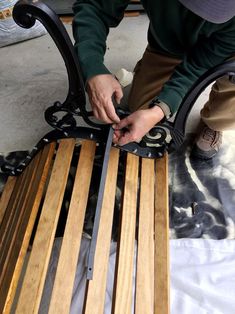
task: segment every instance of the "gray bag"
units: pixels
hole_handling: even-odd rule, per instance
[[[18,26],[15,22],[12,17],[12,10],[17,0],[0,0],[0,47],[6,46],[14,43],[22,41],[41,36],[47,33],[45,28],[44,27],[40,22],[36,21],[35,26],[29,29],[25,29]]]

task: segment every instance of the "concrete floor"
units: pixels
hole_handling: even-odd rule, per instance
[[[0,119],[0,153],[5,153],[10,151],[31,149],[38,140],[47,132],[51,129],[44,120],[44,110],[51,105],[57,100],[63,101],[65,99],[67,90],[67,77],[63,61],[49,35],[44,36],[6,47],[0,49],[0,106],[1,110]],[[146,46],[147,42],[146,33],[147,35],[148,21],[147,16],[143,14],[137,17],[125,17],[118,28],[111,30],[107,43],[107,52],[105,58],[105,62],[108,68],[114,73],[121,68],[132,71],[136,63],[141,57]],[[198,112],[208,95],[208,90],[201,97],[190,116],[187,130],[192,131],[197,123],[199,115]],[[65,25],[71,37],[72,37],[71,25]]]

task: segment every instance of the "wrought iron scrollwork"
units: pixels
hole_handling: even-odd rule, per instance
[[[45,27],[51,36],[58,48],[64,60],[67,71],[69,84],[68,94],[64,103],[57,101],[45,111],[45,120],[56,130],[49,133],[35,146],[33,150],[22,164],[13,169],[6,166],[2,170],[11,174],[15,174],[20,173],[37,152],[40,149],[48,142],[65,137],[89,138],[103,142],[107,139],[108,126],[94,121],[93,112],[87,110],[85,92],[80,66],[71,41],[67,32],[57,15],[45,4],[37,0],[21,0],[16,3],[13,12],[13,17],[17,24],[25,28],[29,28],[33,26],[37,18]],[[235,82],[235,61],[228,61],[209,70],[201,77],[197,81],[192,87],[184,98],[173,122],[166,121],[157,125],[138,143],[130,143],[119,148],[123,150],[143,157],[152,158],[159,158],[163,156],[165,152],[177,148],[183,143],[187,118],[197,98],[206,87],[215,80],[225,75],[229,75],[231,82]],[[77,125],[76,115],[80,117],[92,128],[82,128]],[[120,109],[117,109],[117,114],[121,117],[129,114]],[[60,117],[62,112],[62,118],[58,118],[58,112]]]

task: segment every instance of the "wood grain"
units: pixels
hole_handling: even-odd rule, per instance
[[[4,188],[3,192],[1,196],[0,203],[0,226],[2,221],[8,204],[17,179],[16,177],[9,176],[5,185]]]
[[[19,250],[17,243],[18,239],[21,235],[19,231],[21,226],[24,221],[24,217],[26,212],[26,205],[30,196],[30,191],[33,184],[36,172],[40,157],[39,153],[30,164],[28,168],[25,172],[24,180],[21,186],[22,190],[17,199],[18,201],[14,203],[14,207],[10,214],[10,218],[8,217],[10,224],[7,224],[7,228],[1,245],[0,266],[1,271],[0,276],[0,311],[4,303],[5,298],[8,291],[12,273],[13,273]]]
[[[135,313],[138,314],[149,313],[149,314],[153,313],[154,305],[154,204],[155,170],[155,164],[154,160],[146,159],[142,159],[141,175],[140,198],[139,212],[138,245],[137,263],[136,284],[136,302]]]
[[[75,142],[75,139],[63,139],[60,143],[59,147],[53,167],[46,195],[36,233],[31,254],[29,260],[21,291],[16,311],[18,313],[24,314],[33,313],[38,313],[41,297],[46,275],[47,269],[52,248],[57,224],[66,184]]]
[[[134,255],[135,241],[136,217],[137,198],[138,182],[138,172],[139,158],[136,156],[128,153],[127,158],[125,180],[124,197],[123,202],[122,215],[121,228],[120,241],[120,245],[118,254],[117,277],[116,282],[115,301],[114,299],[115,304],[114,313],[117,314],[127,314],[131,313],[132,302],[133,282]]]
[[[7,273],[6,274],[6,278],[9,283],[9,287],[6,301],[3,312],[6,314],[10,312],[18,282],[23,265],[32,232],[33,228],[36,218],[43,193],[44,188],[54,153],[55,147],[55,143],[51,143],[44,148],[36,171],[36,174],[33,180],[33,183],[30,190],[28,200],[25,207],[25,211],[20,225],[18,230],[17,237],[14,242],[14,248],[10,256],[10,261]]]
[[[170,306],[170,298],[169,294],[170,290],[169,279],[169,216],[168,193],[168,156],[167,154],[162,158],[156,160],[156,187],[155,210],[155,282],[154,293],[155,297],[154,304],[154,314],[170,314],[169,304]]]
[[[73,190],[69,211],[62,244],[53,290],[50,304],[49,313],[54,314],[54,313],[63,314],[69,313],[77,264],[84,221],[85,214],[89,190],[92,172],[96,146],[96,143],[91,141],[84,141],[82,145]]]

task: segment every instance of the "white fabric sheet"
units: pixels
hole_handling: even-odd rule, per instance
[[[235,240],[214,240],[192,239],[184,239],[180,240],[171,240],[171,314],[235,314]]]
[[[170,240],[171,280],[171,314],[235,314],[235,240],[215,240],[193,239]],[[89,244],[89,240],[83,238],[81,248],[81,253],[79,258],[70,313],[73,314],[81,314],[83,305],[82,302],[84,296],[86,281],[86,275],[85,268]],[[54,279],[55,269],[58,259],[61,240],[55,242],[47,279],[44,291],[43,301],[40,308],[40,313],[47,313],[48,301],[51,291]],[[105,310],[105,314],[111,314],[111,305],[113,281],[113,272],[115,265],[116,249],[116,245],[112,242],[110,253],[110,265],[108,275],[108,281],[106,293]],[[133,283],[135,278],[135,273],[133,277]],[[133,299],[134,297],[134,288],[133,290]]]

